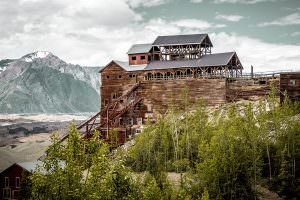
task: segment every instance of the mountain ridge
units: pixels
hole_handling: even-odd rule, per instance
[[[2,69],[0,75],[0,113],[66,113],[89,112],[97,112],[100,106],[99,87],[100,87],[98,70],[102,67],[86,67],[67,63],[50,52],[42,51],[37,51],[23,56],[18,59],[10,59],[0,60],[0,69]]]

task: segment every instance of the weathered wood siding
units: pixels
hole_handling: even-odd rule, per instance
[[[115,63],[112,63],[104,69],[101,73],[101,77],[102,83],[100,87],[101,101],[101,109],[103,109],[106,103],[109,103],[115,98],[122,95],[122,93],[128,89],[130,85],[132,85],[137,82],[135,73],[131,73],[126,71]]]
[[[280,97],[282,102],[284,98],[284,92],[287,91],[287,93],[290,99],[293,100],[300,100],[300,72],[296,72],[292,73],[284,73],[280,74]]]
[[[225,79],[195,79],[192,78],[188,79],[161,80],[142,81],[141,85],[138,89],[138,94],[144,98],[144,103],[147,107],[148,111],[161,110],[165,110],[173,104],[175,107],[182,108],[186,99],[184,94],[187,93],[187,99],[189,103],[193,104],[202,99],[209,105],[214,105],[218,104],[225,103],[226,85]],[[191,104],[191,108],[194,106]]]
[[[226,98],[227,102],[232,102],[242,100],[250,100],[255,101],[266,97],[270,92],[271,86],[270,88],[271,83],[276,87],[278,88],[279,84],[279,80],[277,79],[270,78],[268,79],[262,80],[266,83],[259,83],[262,81],[257,80],[238,79],[234,80],[229,80],[227,81],[226,94]]]

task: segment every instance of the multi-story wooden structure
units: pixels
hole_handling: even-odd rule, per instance
[[[152,44],[136,44],[131,47],[128,52],[128,61],[125,62],[113,60],[100,70],[101,82],[100,95],[101,93],[101,111],[81,126],[79,126],[79,129],[85,128],[85,133],[90,134],[92,129],[96,128],[102,132],[105,139],[110,136],[109,132],[113,129],[119,133],[119,142],[122,143],[126,137],[132,133],[132,128],[137,129],[144,124],[147,118],[152,118],[154,113],[166,111],[169,105],[182,106],[183,90],[187,91],[191,103],[195,102],[201,98],[209,104],[214,105],[226,102],[226,78],[233,78],[242,76],[242,72],[243,68],[236,53],[231,52],[212,54],[212,44],[208,34],[194,34],[192,35],[184,35],[158,36]]]
[[[284,73],[281,73],[280,76],[280,99],[282,103],[282,100],[283,102],[285,90],[286,91],[289,98],[293,101],[300,101],[300,72],[288,72]]]

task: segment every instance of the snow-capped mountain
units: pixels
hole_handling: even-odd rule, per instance
[[[53,54],[47,51],[38,51],[30,54],[28,54],[22,57],[23,60],[27,62],[31,62],[35,59],[41,58],[39,59],[43,58],[48,57],[46,56]]]
[[[99,97],[99,76],[98,72],[101,67],[83,67],[78,65],[68,64],[50,52],[44,51],[39,51],[25,55],[19,59],[9,60],[0,60],[0,113],[65,113],[88,112],[94,112],[98,111],[100,102]]]

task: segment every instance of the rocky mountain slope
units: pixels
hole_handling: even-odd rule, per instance
[[[13,60],[9,59],[0,61],[0,113],[66,113],[89,112],[95,112],[99,110],[99,76],[98,72],[101,67],[83,67],[78,65],[68,64],[56,56],[49,52],[39,51],[23,56],[22,58]]]

